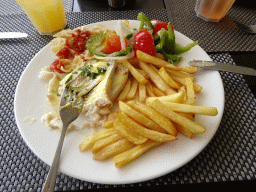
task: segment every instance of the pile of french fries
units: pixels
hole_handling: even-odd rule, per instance
[[[119,111],[110,113],[104,124],[105,130],[93,134],[85,138],[79,146],[81,151],[91,148],[94,160],[104,160],[114,156],[115,167],[119,168],[136,159],[152,148],[160,145],[163,143],[177,140],[178,132],[189,138],[193,138],[195,134],[203,134],[206,130],[205,126],[199,124],[194,121],[195,114],[215,116],[219,113],[215,107],[199,106],[195,106],[195,95],[201,91],[202,87],[194,82],[195,78],[192,74],[198,71],[198,67],[178,67],[165,61],[160,55],[154,57],[140,51],[136,52],[137,57],[129,60],[122,61],[122,65],[129,70],[130,75],[122,91],[116,100],[119,106]]]

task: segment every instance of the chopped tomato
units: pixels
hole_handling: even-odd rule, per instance
[[[56,53],[56,57],[57,56],[61,59],[68,59],[73,56],[72,55],[72,54],[70,50],[66,45],[65,47],[61,49],[61,50]]]
[[[74,38],[70,39],[67,39],[66,42],[66,46],[76,52],[74,53],[77,55],[78,55],[82,53],[86,50],[86,43],[89,38],[92,34],[88,31],[82,31],[79,29],[75,30],[76,33],[72,33],[72,37]]]
[[[64,65],[62,61],[60,60],[62,59],[55,59],[54,61],[50,66],[50,71],[54,72],[63,73],[63,70],[62,72],[61,67],[64,67]]]
[[[116,34],[112,33],[108,33],[110,34],[107,34],[106,39],[104,45],[104,49],[102,51],[103,53],[110,54],[114,52],[117,52],[121,50],[122,49],[121,47],[120,36]],[[126,43],[127,45],[127,41],[126,39]]]
[[[153,24],[154,34],[155,34],[160,30],[163,28],[167,30],[169,29],[167,27],[168,23],[156,20],[155,21],[154,19],[150,21],[154,21],[155,24]],[[172,27],[173,32],[174,30],[173,25]]]
[[[143,29],[136,33],[134,37],[135,45],[135,51],[139,50],[150,55],[154,56],[156,55],[156,51],[154,43],[154,40],[151,34],[148,30],[144,29]]]

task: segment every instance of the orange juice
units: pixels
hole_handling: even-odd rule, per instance
[[[207,21],[216,22],[217,22],[223,18],[227,13],[230,9],[235,1],[236,0],[197,0],[195,9],[197,16]]]
[[[16,0],[16,2],[20,5],[27,15],[34,26],[38,31],[41,35],[52,35],[61,30],[64,29],[67,23],[66,20],[64,8],[62,0]]]

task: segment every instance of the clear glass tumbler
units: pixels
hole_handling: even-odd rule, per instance
[[[34,26],[41,35],[53,35],[59,31],[60,31],[65,28],[67,24],[63,2],[62,0],[16,0],[16,1],[25,12],[30,20],[32,22]]]
[[[235,1],[236,0],[197,0],[196,2],[195,11],[198,17],[210,22],[218,22],[223,18],[224,18],[227,13],[230,9]]]

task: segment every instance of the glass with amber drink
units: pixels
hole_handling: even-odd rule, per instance
[[[235,1],[236,0],[197,0],[196,3],[195,10],[198,17],[210,22],[218,22],[223,18],[224,18],[232,6]]]

